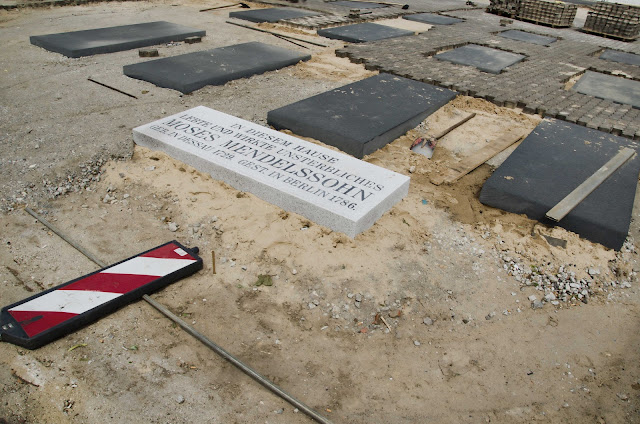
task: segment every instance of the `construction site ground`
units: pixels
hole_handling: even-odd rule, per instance
[[[153,295],[198,330],[335,423],[640,423],[640,296],[637,279],[638,206],[634,209],[629,239],[618,253],[566,231],[485,206],[478,202],[479,189],[509,150],[449,186],[431,183],[451,165],[508,132],[528,134],[544,117],[467,95],[460,95],[417,127],[364,160],[411,177],[409,195],[354,240],[235,189],[164,154],[134,146],[131,129],[200,104],[265,126],[268,111],[377,73],[334,53],[345,44],[315,36],[313,31],[266,23],[259,27],[326,43],[308,50],[275,37],[224,23],[233,8],[200,13],[200,9],[224,3],[196,0],[111,2],[49,8],[25,8],[0,12],[0,305],[6,305],[95,270],[97,266],[24,211],[29,206],[105,262],[113,263],[175,238],[186,246],[199,246],[205,269]],[[7,343],[0,343],[0,423],[308,423],[310,419],[221,359],[141,300],[33,352]],[[207,30],[201,44],[173,43],[157,47],[162,57],[256,40],[313,55],[309,62],[218,86],[208,86],[188,95],[123,76],[121,66],[141,61],[136,50],[73,59],[30,45],[28,36],[161,20]],[[409,145],[426,131],[438,132],[472,111],[478,115],[440,141],[432,159],[409,152]],[[535,282],[537,277],[581,281],[591,292],[583,297],[555,293],[556,301]],[[481,22],[491,18],[468,8],[453,15]],[[369,60],[368,47],[352,47],[345,52]],[[88,77],[134,95],[137,99],[88,81]],[[256,285],[259,275],[271,275],[273,286]],[[379,65],[391,68],[393,53],[389,51]],[[576,46],[579,39],[566,35],[567,45]],[[547,60],[561,60],[556,47]],[[214,275],[211,251],[217,257]]]

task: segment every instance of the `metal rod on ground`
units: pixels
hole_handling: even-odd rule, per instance
[[[88,80],[102,86],[125,95],[131,97],[135,99],[139,99],[136,96],[118,89],[114,87],[108,85],[95,80],[89,77]]]
[[[289,38],[293,40],[299,41],[314,45],[321,47],[328,47],[328,45],[323,44],[303,39],[284,34],[274,32],[238,23],[230,21],[225,21],[226,23],[245,28],[261,32],[267,33],[278,36],[283,37]]]
[[[286,392],[278,386],[207,338],[156,301],[146,294],[142,298],[150,305],[177,324],[185,331],[204,344],[219,355],[230,362],[246,374],[261,384],[268,389],[288,402],[313,419],[322,424],[332,424],[332,422],[319,414],[311,408]],[[104,268],[108,265],[101,261],[89,252],[69,238],[57,228],[26,206],[25,211],[35,218],[85,256],[102,268]]]
[[[108,265],[101,261],[81,246],[77,244],[72,240],[70,239],[56,227],[50,223],[45,219],[36,213],[31,209],[26,206],[24,210],[47,227],[53,232],[81,253],[102,268],[106,267]]]
[[[240,369],[252,378],[274,393],[281,397],[312,418],[317,421],[324,424],[331,424],[331,421],[321,416],[316,412],[281,389],[276,385],[242,362],[208,339],[203,335],[147,295],[143,295],[143,299],[145,300],[158,310],[181,327],[185,331],[200,341],[208,347]]]
[[[293,44],[306,49],[310,49],[308,47],[298,43],[292,40],[287,38],[280,35],[274,34],[274,36],[278,38]]]
[[[562,219],[608,178],[620,167],[636,153],[634,149],[624,147],[615,156],[588,178],[545,214],[546,217],[554,221],[558,222]]]
[[[199,10],[199,12],[202,12],[214,10],[225,8],[233,7],[235,6],[239,6],[242,8],[250,8],[250,6],[245,3],[236,3],[234,4],[226,5],[209,8]]]

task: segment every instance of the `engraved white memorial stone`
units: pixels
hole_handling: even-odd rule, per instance
[[[164,152],[240,190],[249,192],[288,211],[296,212],[317,223],[353,237],[369,228],[380,217],[408,193],[409,183],[408,177],[362,161],[349,156],[203,106],[200,106],[133,129],[134,141],[139,145]]]

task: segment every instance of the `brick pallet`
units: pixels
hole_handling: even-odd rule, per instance
[[[577,6],[573,4],[569,4],[557,1],[545,0],[491,0],[487,10],[488,12],[507,16],[522,20],[535,22],[539,24],[548,25],[555,27],[570,27],[576,15]]]
[[[599,2],[592,7],[586,19],[583,30],[600,35],[621,39],[627,41],[631,41],[637,38],[640,32],[640,7],[622,4],[605,2]]]
[[[510,17],[516,17],[520,7],[521,0],[491,0],[487,12]]]

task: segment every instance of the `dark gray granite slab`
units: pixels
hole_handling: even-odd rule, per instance
[[[180,41],[193,36],[205,36],[207,32],[185,26],[163,21],[136,24],[54,34],[34,36],[29,37],[31,44],[41,47],[47,50],[59,53],[69,57],[75,58],[97,54],[116,52],[175,41]]]
[[[571,89],[580,93],[585,94],[619,103],[631,105],[636,108],[640,108],[640,81],[636,81],[621,77],[590,71],[586,71],[578,80]]]
[[[607,49],[598,57],[601,59],[606,60],[638,66],[640,66],[640,55],[636,54]]]
[[[329,2],[333,5],[340,6],[351,9],[368,9],[388,7],[386,5],[374,3],[370,3],[354,1],[346,0],[337,0],[339,1]]]
[[[265,22],[274,23],[284,19],[289,19],[312,16],[316,16],[322,14],[318,12],[314,12],[291,8],[266,8],[264,9],[257,9],[246,11],[237,11],[229,13],[229,17],[260,23]]]
[[[497,34],[502,37],[525,42],[533,44],[543,45],[547,46],[557,41],[557,38],[549,36],[540,35],[518,30],[508,30]]]
[[[318,35],[328,38],[341,40],[353,43],[357,43],[373,41],[404,36],[414,35],[415,32],[373,23],[361,23],[359,24],[349,25],[338,27],[322,29],[317,31]]]
[[[483,71],[491,73],[498,74],[505,68],[523,60],[526,56],[500,50],[473,44],[469,44],[464,46],[435,55],[434,58],[447,61],[458,64],[463,65],[473,66]]]
[[[450,25],[458,23],[464,20],[456,18],[430,13],[418,13],[420,14],[404,15],[403,19],[436,25]]]
[[[258,42],[251,42],[209,50],[191,53],[124,66],[123,73],[130,77],[150,82],[160,87],[175,89],[186,94],[208,85],[221,85],[229,81],[278,69],[310,59],[312,56]]]
[[[549,225],[558,225],[587,239],[613,249],[620,249],[628,233],[640,168],[640,158],[636,155],[628,161],[557,224],[544,217],[547,212],[615,155],[624,147],[638,148],[638,144],[627,139],[558,120],[543,120],[494,173],[485,183],[480,194],[480,201],[484,204],[518,214],[525,214],[529,217]]]
[[[456,96],[456,92],[424,83],[387,74],[381,74],[338,88],[268,112],[268,123],[277,129],[289,129],[298,135],[311,137],[333,146],[358,158],[371,153],[384,146],[414,127],[427,117]]]

